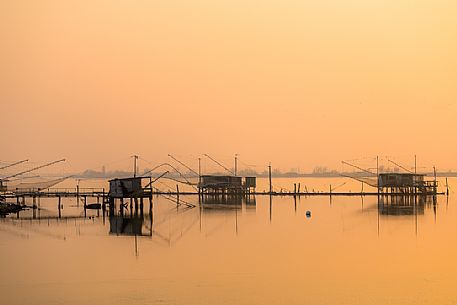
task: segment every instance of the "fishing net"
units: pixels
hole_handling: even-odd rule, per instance
[[[18,184],[10,186],[7,186],[8,190],[13,191],[22,191],[20,192],[29,191],[38,191],[42,190],[47,189],[67,179],[67,177],[63,177],[65,178],[61,178],[52,180],[36,182],[22,182]]]

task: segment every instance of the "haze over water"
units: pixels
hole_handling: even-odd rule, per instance
[[[137,154],[155,163],[165,162],[168,152],[183,157],[193,165],[198,155],[208,153],[218,158],[231,160],[237,152],[245,162],[265,166],[270,162],[282,170],[299,167],[310,172],[316,165],[338,168],[340,160],[386,155],[400,157],[411,162],[413,156],[441,170],[457,169],[457,145],[451,135],[457,128],[457,89],[457,27],[455,23],[457,3],[449,0],[419,1],[352,0],[264,1],[240,0],[146,1],[96,1],[17,0],[0,2],[0,96],[2,126],[8,130],[0,135],[3,150],[1,160],[33,159],[39,161],[67,158],[70,173],[92,168],[99,169],[108,162]]]
[[[256,196],[255,202],[229,205],[208,205],[191,209],[179,207],[161,197],[154,197],[152,236],[139,236],[136,249],[134,235],[116,235],[109,217],[97,216],[96,211],[88,211],[87,218],[64,218],[70,216],[83,216],[82,206],[77,207],[74,199],[63,200],[62,219],[57,220],[56,199],[41,199],[41,209],[33,220],[33,210],[22,212],[18,220],[15,215],[0,220],[0,266],[2,273],[0,280],[1,304],[213,304],[454,304],[457,297],[454,284],[457,279],[456,249],[454,238],[457,232],[457,213],[455,195],[453,190],[448,198],[439,195],[435,206],[432,201],[406,206],[378,206],[377,197],[299,197],[274,197],[270,206],[269,196]],[[329,183],[335,183],[335,179],[302,178],[298,181],[324,191]],[[149,211],[145,204],[142,231],[146,235],[150,234]],[[278,185],[292,185],[297,179],[274,179]],[[197,196],[187,196],[180,199],[196,203]],[[266,179],[260,179],[259,185],[267,184]],[[450,179],[451,186],[457,183],[456,179]],[[311,211],[311,217],[306,216],[306,211]]]

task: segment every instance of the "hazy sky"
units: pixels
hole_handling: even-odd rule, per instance
[[[267,1],[238,0],[175,1],[171,0],[77,1],[2,1],[0,5],[0,104],[2,130],[0,160],[16,160],[26,158],[43,161],[66,157],[74,170],[94,168],[136,153],[153,162],[166,161],[168,153],[173,153],[187,161],[194,160],[199,154],[208,153],[222,160],[229,160],[236,152],[244,162],[262,166],[270,162],[282,169],[297,167],[307,171],[317,165],[339,167],[340,160],[379,155],[390,155],[405,159],[417,154],[420,159],[444,169],[457,169],[457,20],[457,0],[363,0]]]

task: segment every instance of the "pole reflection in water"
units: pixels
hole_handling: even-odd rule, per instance
[[[437,215],[437,200],[436,195],[382,195],[378,197],[378,236],[379,238],[380,224],[380,217],[405,217],[412,216],[414,217],[415,235],[418,236],[418,230],[419,216],[425,216],[425,208],[431,208],[433,211],[433,216],[434,222],[436,225]]]

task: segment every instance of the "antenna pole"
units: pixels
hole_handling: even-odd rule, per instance
[[[236,177],[237,175],[237,156],[239,155],[235,154],[235,162],[234,165],[235,163],[234,169],[234,173]]]
[[[201,182],[201,159],[199,156],[198,161],[198,168],[199,182]]]
[[[139,157],[138,155],[134,155],[132,156],[134,159],[134,177],[136,177],[137,173],[137,161]]]
[[[380,189],[379,182],[379,158],[380,157],[376,156],[376,168],[377,182],[377,186],[378,198],[379,196]]]

